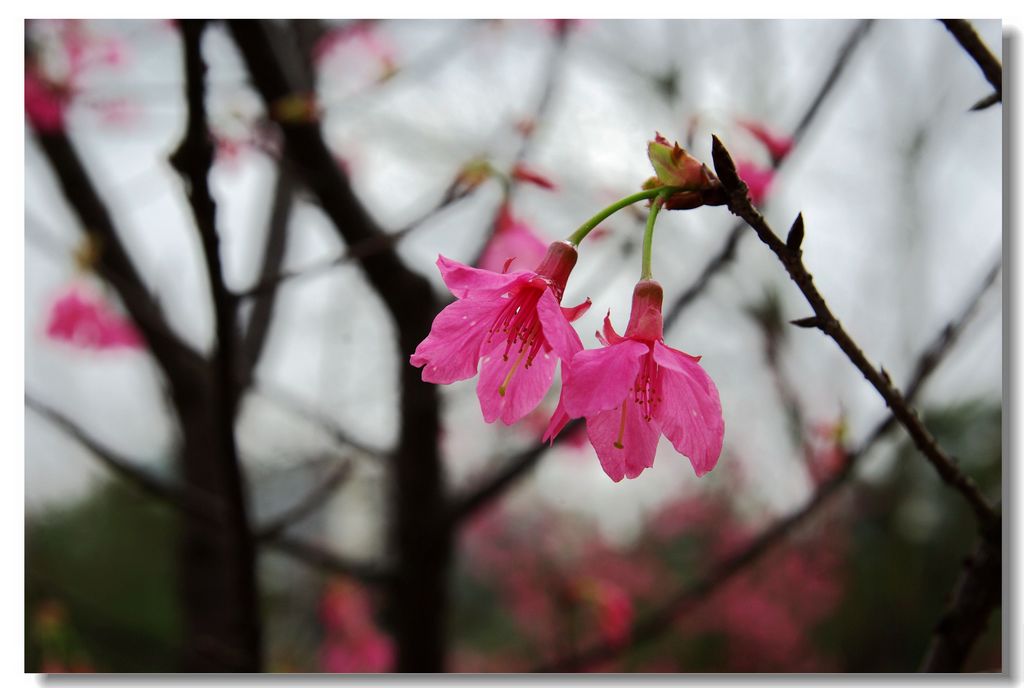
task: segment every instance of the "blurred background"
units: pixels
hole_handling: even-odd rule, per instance
[[[185,38],[178,21],[27,21],[26,26],[25,292],[26,668],[30,672],[223,670],[358,672],[411,669],[408,587],[420,574],[403,526],[411,501],[401,459],[416,442],[403,435],[402,379],[408,365],[392,304],[346,250],[354,245],[284,152],[292,145],[275,124],[318,130],[340,176],[386,240],[352,250],[359,258],[391,252],[433,287],[434,312],[450,298],[433,263],[439,254],[499,270],[506,256],[531,256],[652,176],[645,145],[658,131],[709,164],[712,132],[724,141],[769,223],[783,234],[800,212],[805,220],[804,260],[831,308],[871,361],[906,386],[931,343],[972,307],[914,402],[929,428],[989,497],[998,498],[1001,483],[1002,329],[999,265],[1002,233],[1002,109],[968,110],[991,91],[974,62],[937,21],[390,20],[272,22],[263,28],[268,55],[301,90],[271,115],[237,43],[239,30],[214,21],[199,30],[212,165],[208,175],[235,356],[227,418],[217,388],[219,304],[185,181],[170,161],[187,131]],[[717,469],[700,479],[666,441],[653,467],[634,480],[611,482],[582,434],[571,430],[546,452],[536,448],[558,394],[557,382],[538,411],[512,427],[483,423],[472,379],[438,389],[439,432],[421,440],[437,467],[438,499],[454,505],[533,449],[536,457],[510,482],[453,525],[431,525],[439,560],[422,580],[440,580],[424,632],[437,652],[426,670],[484,672],[546,669],[657,672],[914,672],[974,540],[975,524],[961,497],[944,486],[899,428],[873,439],[887,411],[880,397],[827,337],[785,324],[811,312],[773,255],[721,206],[660,214],[653,265],[668,307],[684,296],[665,343],[695,355],[720,388],[726,441]],[[644,216],[639,207],[611,217],[583,243],[564,303],[594,302],[576,328],[588,349],[605,313],[622,329],[639,267]],[[836,480],[835,494],[728,577],[719,566]],[[964,668],[1001,671],[1000,618],[995,614]],[[199,426],[230,439],[227,458],[194,459]],[[208,571],[229,589],[250,595],[230,603],[195,584]],[[972,24],[997,57],[1003,40],[998,20]],[[245,523],[201,516],[203,499],[241,514]],[[156,340],[143,302],[170,333]],[[229,466],[203,484],[203,466]],[[222,602],[237,618],[210,620]],[[82,178],[106,209],[98,217]]]

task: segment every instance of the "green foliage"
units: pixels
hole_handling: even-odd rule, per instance
[[[860,515],[851,525],[851,569],[843,605],[824,631],[829,642],[839,650],[846,671],[903,672],[916,670],[960,571],[963,558],[973,549],[976,538],[975,520],[959,495],[945,485],[907,439],[897,446],[893,468],[882,484],[860,489],[853,512]],[[926,426],[990,497],[998,494],[1001,472],[1001,406],[997,403],[975,401],[934,410],[925,415]],[[999,618],[992,618],[988,633],[973,653],[974,669],[993,669],[986,661],[999,651]]]
[[[112,481],[82,502],[27,519],[26,541],[26,670],[39,671],[45,661],[85,658],[95,670],[103,672],[163,672],[179,670],[180,616],[176,586],[177,520],[173,513],[132,489]],[[39,633],[40,610],[55,602],[65,611],[61,629],[61,657],[53,658],[54,646],[45,642],[45,633]]]

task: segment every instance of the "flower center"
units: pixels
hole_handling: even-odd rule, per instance
[[[506,345],[502,357],[506,362],[514,346],[517,346],[518,357],[498,391],[502,394],[525,356],[525,368],[529,368],[537,354],[545,344],[537,311],[537,304],[547,286],[539,287],[532,284],[527,284],[509,296],[508,301],[495,319],[489,330],[487,343],[491,342],[496,334],[506,337]]]
[[[633,395],[633,400],[641,409],[641,414],[644,420],[649,422],[653,417],[656,409],[661,400],[660,392],[657,388],[657,379],[658,367],[650,353],[642,358],[640,369],[630,391]]]

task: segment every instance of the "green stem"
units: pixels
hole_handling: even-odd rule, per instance
[[[664,192],[667,187],[660,187],[655,189],[645,190],[623,198],[602,210],[584,223],[571,235],[566,240],[571,244],[577,247],[587,234],[614,213],[637,202],[655,197]]]
[[[653,234],[656,218],[665,199],[664,188],[653,202],[650,208],[645,229],[642,248],[642,253],[641,280],[647,280],[652,279],[651,262],[653,238]]]

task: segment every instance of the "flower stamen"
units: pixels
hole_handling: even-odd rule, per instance
[[[500,396],[504,397],[506,392],[507,387],[511,380],[519,365],[522,361],[526,353],[524,347],[520,352],[502,383],[499,387],[498,390]]]
[[[626,420],[627,405],[628,401],[624,400],[621,405],[621,410],[620,425],[617,439],[614,444],[615,448],[621,449],[625,448],[623,443]]]

